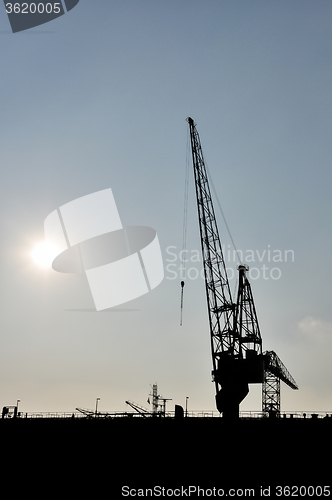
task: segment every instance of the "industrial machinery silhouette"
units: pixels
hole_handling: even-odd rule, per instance
[[[294,390],[299,389],[295,381],[286,368],[280,359],[274,351],[264,351],[264,357],[265,365],[263,386],[262,387],[262,411],[271,417],[278,416],[280,413],[281,402],[280,401],[280,380],[281,380]]]
[[[152,391],[149,395],[147,402],[150,404],[150,398],[151,396],[152,411],[132,401],[126,400],[125,403],[133,409],[139,416],[144,418],[149,417],[165,417],[169,415],[166,412],[166,405],[167,401],[171,401],[171,398],[164,398],[158,393],[158,389],[157,382],[150,387],[152,387]],[[84,408],[77,407],[76,410],[83,414],[88,418],[96,418],[100,419],[107,418],[111,418],[119,416],[131,416],[133,415],[126,412],[119,413],[119,412],[104,412],[97,411],[97,405],[96,410],[92,410]],[[175,405],[178,409],[176,412],[179,412],[179,406]],[[183,408],[182,410],[182,417],[183,415]],[[5,407],[3,413],[4,416]]]
[[[143,417],[151,416],[156,417],[154,416],[159,416],[166,417],[166,402],[172,400],[169,398],[164,398],[158,394],[158,388],[156,383],[152,385],[152,393],[150,393],[147,401],[150,405],[150,395],[152,399],[152,412],[134,402],[127,400],[126,403],[128,405],[136,411]]]
[[[262,352],[262,340],[250,284],[247,277],[248,266],[239,264],[237,300],[233,302],[219,235],[200,139],[193,119],[188,117],[194,173],[201,242],[209,322],[213,370],[212,375],[216,393],[216,406],[224,418],[239,418],[239,405],[249,392],[249,383],[263,383],[263,411],[270,414],[278,414],[280,410],[280,379],[294,389],[299,388],[274,351]]]

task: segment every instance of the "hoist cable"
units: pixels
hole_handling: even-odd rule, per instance
[[[205,163],[206,169],[208,174],[209,180],[216,200],[225,225],[232,244],[240,264],[242,264],[241,259],[233,238],[221,205],[215,186],[209,170],[207,166],[206,161]]]
[[[187,138],[186,159],[185,172],[184,195],[183,218],[182,245],[181,258],[181,295],[181,303],[180,310],[181,308],[180,321],[180,326],[182,326],[183,308],[183,295],[184,281],[186,277],[186,260],[184,256],[186,252],[187,248],[187,227],[188,209],[189,187],[189,151],[190,147],[189,140],[189,130],[187,130]]]
[[[186,159],[185,172],[184,195],[183,218],[182,246],[181,258],[182,262],[181,268],[183,272],[180,278],[185,279],[185,275],[186,259],[184,258],[184,254],[187,249],[187,228],[188,208],[189,186],[189,130],[187,133],[187,144]]]

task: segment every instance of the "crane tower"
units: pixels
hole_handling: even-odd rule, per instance
[[[281,370],[276,368],[272,357],[262,353],[262,341],[251,288],[247,275],[248,266],[242,264],[238,266],[238,282],[237,301],[233,302],[219,235],[205,163],[199,136],[193,119],[188,116],[187,121],[189,125],[194,173],[202,252],[209,322],[213,370],[212,375],[215,386],[217,410],[226,418],[238,418],[240,402],[248,395],[250,383],[264,383],[265,365],[269,368],[269,374],[280,378]],[[283,380],[287,380],[287,373]]]

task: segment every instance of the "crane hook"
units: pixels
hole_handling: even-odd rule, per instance
[[[182,322],[183,306],[183,290],[185,283],[184,281],[181,281],[181,307],[180,322],[180,326],[182,326]]]

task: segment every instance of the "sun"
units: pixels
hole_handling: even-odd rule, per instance
[[[55,257],[59,253],[55,247],[46,241],[45,240],[39,242],[34,245],[30,253],[30,256],[35,264],[39,267],[46,269],[50,269],[52,267],[52,263]]]

